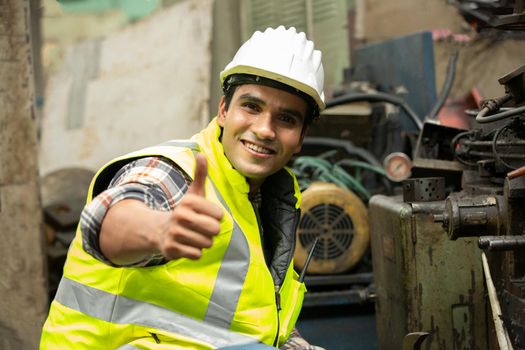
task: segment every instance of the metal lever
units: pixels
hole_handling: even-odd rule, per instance
[[[492,251],[522,250],[525,249],[525,235],[511,235],[509,236],[483,236],[479,238],[478,245],[481,249]]]
[[[407,334],[404,338],[403,343],[403,350],[420,350],[421,348],[421,343],[426,339],[429,334],[428,332],[415,332]]]

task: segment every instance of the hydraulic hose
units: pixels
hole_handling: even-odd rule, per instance
[[[309,173],[308,177],[311,179],[316,179],[321,181],[333,183],[343,188],[351,189],[367,201],[371,195],[369,191],[361,184],[359,180],[355,178],[344,170],[343,168],[324,159],[307,156],[302,156],[294,160],[293,167],[298,177],[298,181],[301,183],[304,176]],[[307,172],[308,168],[312,172]]]
[[[413,123],[416,127],[418,131],[422,130],[423,123],[422,122],[417,115],[404,100],[394,95],[386,93],[378,92],[373,93],[350,93],[336,97],[326,103],[327,108],[347,103],[361,101],[387,102],[398,106],[402,108],[409,117]]]
[[[371,165],[369,163],[348,159],[344,159],[337,162],[336,165],[353,167],[362,168],[368,170],[377,174],[381,175],[381,180],[385,187],[388,194],[392,194],[392,186],[390,182],[387,177],[385,170],[382,168]]]
[[[475,120],[479,123],[487,123],[502,119],[507,117],[507,115],[503,116],[501,115],[509,111],[487,116],[487,114],[497,110],[505,103],[513,98],[511,94],[506,94],[501,97],[495,99],[487,100],[484,106],[477,114]],[[515,112],[515,109],[511,110]]]
[[[486,112],[483,115],[482,112],[484,112],[485,108],[484,107],[476,117],[476,121],[480,123],[487,123],[496,121],[500,120],[516,115],[523,113],[525,113],[525,106],[520,106],[522,107],[513,108],[509,110],[495,114],[487,116],[485,116]]]
[[[447,74],[442,89],[440,96],[431,110],[428,116],[428,119],[435,120],[439,112],[440,111],[449,95],[455,79],[456,65],[459,54],[456,50],[449,58],[447,69]]]
[[[305,137],[303,144],[305,146],[324,146],[334,148],[341,148],[345,150],[348,154],[356,155],[369,163],[378,167],[382,167],[381,163],[377,159],[374,155],[365,149],[355,146],[352,142],[345,140],[340,140],[331,138],[319,137]]]

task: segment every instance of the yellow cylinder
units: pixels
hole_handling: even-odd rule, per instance
[[[327,274],[342,273],[349,270],[359,262],[367,251],[370,241],[367,208],[358,196],[349,190],[341,188],[332,183],[314,182],[302,194],[301,217],[297,233],[295,255],[295,266],[297,270],[301,271],[314,241],[318,236],[319,239],[308,267],[307,272],[311,274]]]

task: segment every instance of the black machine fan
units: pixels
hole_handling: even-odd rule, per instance
[[[321,274],[342,273],[352,268],[364,256],[369,244],[368,220],[366,207],[357,195],[350,191],[339,187],[331,183],[315,182],[302,193],[303,201],[301,207],[301,217],[298,230],[295,254],[295,265],[301,271],[315,240],[319,238],[312,254],[312,259],[307,269],[307,273]]]

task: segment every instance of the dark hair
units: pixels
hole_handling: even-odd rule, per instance
[[[238,86],[245,84],[256,84],[263,85],[283,90],[301,97],[306,102],[307,106],[304,124],[306,126],[310,125],[319,115],[319,109],[314,99],[305,93],[278,81],[254,75],[246,74],[235,74],[226,78],[223,84],[223,91],[225,102],[225,107],[227,111],[229,107],[234,94]]]

